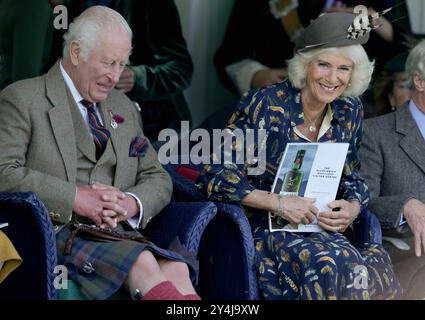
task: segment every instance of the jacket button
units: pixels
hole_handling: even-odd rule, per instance
[[[81,270],[82,268],[82,271],[88,274],[94,273],[95,269],[91,263],[87,261],[85,261],[82,265]]]

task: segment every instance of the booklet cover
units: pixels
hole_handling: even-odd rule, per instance
[[[290,195],[295,195],[316,198],[315,205],[319,212],[329,211],[328,203],[335,200],[349,145],[348,143],[288,143],[278,169],[272,188],[272,192],[285,196]],[[269,228],[271,232],[276,231],[305,232],[319,232],[324,230],[315,222],[307,225],[302,224],[296,225],[291,224],[282,218],[276,216],[269,212]]]

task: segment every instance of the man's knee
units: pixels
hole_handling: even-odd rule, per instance
[[[183,262],[167,260],[161,260],[160,264],[163,271],[167,276],[167,277],[171,277],[175,279],[182,278],[187,278],[189,275],[189,270],[187,264]]]
[[[133,265],[133,268],[137,269],[138,271],[142,272],[147,275],[160,272],[160,269],[157,261],[154,255],[148,250],[144,250],[138,257]]]

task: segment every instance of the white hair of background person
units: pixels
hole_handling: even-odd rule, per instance
[[[414,81],[414,77],[417,73],[421,78],[425,80],[425,40],[423,40],[413,48],[409,54],[406,61],[405,70],[408,76],[407,82],[407,86],[411,89],[415,89]]]

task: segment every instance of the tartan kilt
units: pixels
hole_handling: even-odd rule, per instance
[[[177,252],[161,248],[157,246],[152,242],[144,243],[128,240],[105,242],[100,242],[90,241],[82,238],[77,235],[73,240],[72,245],[72,253],[68,256],[64,255],[64,249],[71,232],[68,227],[64,227],[56,236],[56,242],[58,257],[58,264],[66,266],[68,271],[68,277],[75,282],[89,299],[97,299],[101,300],[109,298],[121,288],[132,266],[138,257],[145,249],[151,251],[157,258],[160,257],[175,261],[180,261],[188,264],[192,280],[196,279],[198,268],[197,262],[185,249],[182,244],[174,242],[170,246],[170,250],[174,246]],[[132,234],[138,234],[136,231],[126,232]]]

